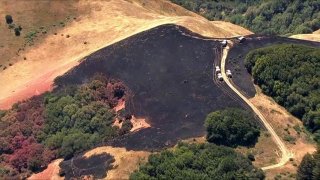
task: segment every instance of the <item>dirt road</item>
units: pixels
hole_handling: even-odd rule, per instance
[[[293,157],[293,154],[289,152],[285,145],[269,123],[264,117],[261,113],[241,92],[236,89],[230,81],[226,74],[226,70],[225,67],[227,55],[229,51],[230,47],[228,45],[225,49],[224,47],[221,63],[221,70],[223,78],[223,79],[230,88],[249,105],[258,117],[271,135],[281,152],[281,157],[280,161],[276,164],[260,168],[263,170],[266,170],[275,168],[280,167],[286,164],[289,160],[289,159]]]

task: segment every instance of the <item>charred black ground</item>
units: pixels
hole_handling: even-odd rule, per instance
[[[90,156],[92,157],[87,158],[83,156],[79,156],[75,158],[69,159],[71,160],[61,162],[59,166],[61,167],[60,174],[60,175],[65,177],[65,179],[80,179],[84,177],[85,176],[92,176],[96,179],[100,179],[105,178],[109,169],[112,169],[112,163],[116,160],[114,160],[113,156],[112,156],[108,154],[105,153],[97,155]]]
[[[172,146],[180,139],[205,135],[204,123],[204,119],[209,112],[227,107],[245,107],[242,103],[225,84],[213,82],[213,65],[214,61],[219,61],[221,49],[218,41],[206,40],[194,38],[181,34],[193,35],[183,28],[175,25],[164,25],[142,33],[100,50],[89,56],[78,66],[62,77],[57,80],[58,85],[80,84],[90,78],[97,73],[101,73],[109,77],[121,80],[127,85],[131,92],[130,97],[126,105],[126,111],[139,117],[145,118],[153,127],[126,136],[111,143],[113,145],[120,146],[124,146],[130,149],[143,150],[159,149],[165,146]]]
[[[231,48],[228,55],[226,67],[232,71],[234,75],[233,76],[233,81],[238,88],[243,93],[248,97],[254,97],[255,93],[255,89],[253,85],[253,81],[252,76],[248,72],[244,65],[244,60],[247,54],[252,50],[259,48],[265,47],[276,44],[289,44],[287,43],[296,44],[301,44],[316,47],[320,47],[320,43],[309,41],[295,39],[282,37],[272,36],[257,36],[253,36],[247,37],[247,39],[244,43],[238,44]]]
[[[220,64],[222,51],[220,42],[212,40],[205,40],[200,36],[190,32],[184,28],[174,25],[163,25],[131,37],[113,45],[102,49],[89,56],[78,66],[56,80],[57,88],[74,84],[80,84],[87,81],[96,74],[100,73],[110,78],[116,79],[124,83],[130,91],[126,96],[127,97],[125,114],[133,114],[139,118],[146,118],[152,127],[118,138],[112,142],[108,142],[109,145],[125,147],[130,150],[156,150],[175,145],[178,140],[205,135],[204,120],[207,114],[213,111],[230,107],[240,107],[252,111],[224,83],[213,80],[214,66]],[[233,72],[233,81],[243,93],[249,97],[253,97],[255,93],[253,82],[244,65],[244,58],[250,50],[274,44],[290,43],[310,45],[319,47],[320,43],[316,43],[279,37],[259,37],[251,36],[242,44],[236,43],[229,53],[227,61],[227,68]],[[61,164],[67,178],[76,177],[93,173],[97,177],[104,177],[107,169],[111,168],[112,157],[108,156],[95,157],[94,166],[98,163],[103,164],[103,169],[93,169],[89,171],[82,171],[88,163],[86,159],[79,157]],[[71,163],[75,163],[78,167],[79,172],[70,174]],[[119,91],[115,96],[123,97],[123,92]]]

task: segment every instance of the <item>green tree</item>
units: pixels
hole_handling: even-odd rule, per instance
[[[232,149],[227,147],[214,145],[215,144],[189,144],[179,143],[177,147],[173,150],[166,150],[158,154],[151,154],[147,163],[143,165],[136,171],[130,175],[130,179],[206,179],[210,180],[231,179],[264,179],[264,174],[261,170],[256,168],[252,165],[251,161],[246,158]]]
[[[315,133],[315,140],[319,141],[320,137],[317,136],[317,132],[320,128],[320,80],[320,50],[316,48],[301,45],[287,44],[283,44],[281,45],[276,45],[255,50],[248,53],[245,60],[245,66],[252,75],[255,83],[259,85],[264,93],[274,98],[275,101],[286,108],[291,113],[302,120],[304,124],[311,132]]]
[[[226,109],[226,110],[211,112],[206,118],[205,122],[205,126],[207,130],[207,139],[208,141],[219,145],[223,145],[235,147],[239,145],[244,145],[246,146],[255,144],[260,134],[259,127],[255,124],[255,120],[252,115],[242,110],[238,109]]]
[[[309,153],[304,156],[302,161],[298,168],[297,177],[298,180],[312,180],[313,174],[313,169],[315,165],[315,161],[311,154],[310,155]]]
[[[203,0],[199,1],[189,0],[171,0],[171,1],[203,16],[210,20],[218,20],[229,21],[247,28],[256,33],[261,34],[270,34],[289,35],[295,33],[308,33],[320,29],[320,9],[319,2],[314,0],[307,0],[303,1],[299,0],[279,0],[275,1],[269,0],[226,0],[222,1],[212,0]]]

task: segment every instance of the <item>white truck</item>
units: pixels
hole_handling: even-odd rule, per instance
[[[232,78],[232,74],[230,70],[226,70],[226,73],[227,77]]]

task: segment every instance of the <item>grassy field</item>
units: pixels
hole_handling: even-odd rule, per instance
[[[5,68],[13,65],[17,61],[28,60],[28,57],[22,56],[21,52],[29,49],[38,44],[46,37],[54,34],[55,31],[66,26],[77,18],[77,16],[87,10],[76,8],[76,1],[70,0],[67,1],[35,0],[22,1],[16,0],[11,1],[7,0],[2,0],[0,3],[1,8],[0,11],[0,30],[2,34],[0,37],[0,54],[2,55],[0,61],[0,73]],[[13,18],[13,22],[10,26],[6,23],[5,18],[6,15],[11,15]],[[20,27],[22,28],[20,36],[15,36],[14,27]]]

